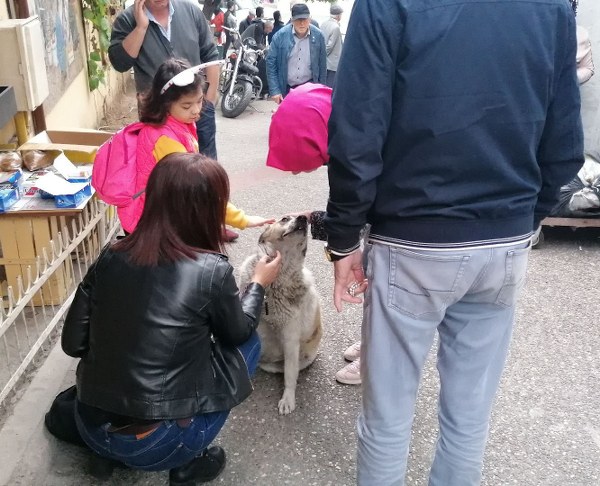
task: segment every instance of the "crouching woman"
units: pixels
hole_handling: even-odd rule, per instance
[[[229,262],[223,254],[223,233],[229,185],[226,173],[218,163],[199,154],[177,153],[166,156],[153,170],[146,189],[146,202],[139,224],[131,235],[104,249],[79,286],[63,328],[62,347],[68,355],[81,358],[77,370],[76,425],[85,443],[100,456],[120,462],[132,468],[151,471],[170,470],[170,484],[192,484],[213,479],[224,469],[225,453],[220,447],[208,447],[224,424],[230,410],[248,397],[252,389],[250,378],[255,371],[260,351],[260,343],[256,333],[265,287],[274,280],[281,266],[280,254],[270,262],[265,259],[257,265],[253,280],[240,297]]]

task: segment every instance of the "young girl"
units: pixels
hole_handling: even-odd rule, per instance
[[[150,174],[157,163],[166,155],[177,152],[198,153],[198,142],[195,122],[199,119],[203,102],[204,82],[199,67],[192,68],[186,61],[178,59],[169,59],[162,64],[154,77],[151,89],[142,98],[140,104],[140,121],[147,125],[138,134],[137,151],[137,174],[135,194],[141,194],[128,206],[118,209],[118,213],[123,229],[129,233],[133,232],[141,216],[145,201],[145,190]],[[247,216],[243,211],[228,203],[225,224],[241,229],[263,225],[275,221],[257,216]],[[231,241],[238,235],[229,231],[226,240]]]

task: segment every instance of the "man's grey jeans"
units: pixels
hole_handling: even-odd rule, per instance
[[[436,329],[440,336],[437,363],[441,386],[439,397],[439,435],[429,481],[430,486],[470,486],[479,484],[491,410],[507,354],[513,326],[515,305],[524,281],[530,242],[505,246],[457,250],[410,249],[376,243],[366,245],[365,259],[369,288],[365,296],[361,354],[361,368],[363,388],[363,409],[358,421],[358,484],[362,486],[383,486],[404,484],[416,395],[424,362],[433,342]]]

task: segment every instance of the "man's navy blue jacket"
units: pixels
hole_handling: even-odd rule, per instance
[[[494,242],[531,233],[554,206],[560,186],[572,179],[583,163],[583,138],[580,116],[580,99],[576,73],[576,32],[574,16],[566,0],[357,0],[354,6],[337,75],[329,128],[329,165],[330,197],[327,209],[326,227],[330,248],[344,251],[355,247],[363,224],[371,222],[373,235],[388,239],[437,244],[471,242]]]

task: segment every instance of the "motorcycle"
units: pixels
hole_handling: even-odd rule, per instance
[[[233,28],[222,27],[229,31],[234,38],[234,50],[229,56],[227,64],[221,73],[219,88],[221,95],[221,110],[224,117],[234,118],[240,115],[254,99],[260,98],[263,88],[263,83],[259,75],[258,63],[264,58],[264,50],[259,49],[252,38],[241,40],[239,32]]]

